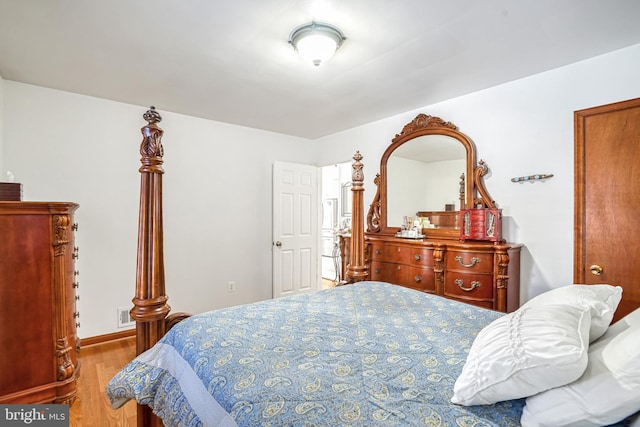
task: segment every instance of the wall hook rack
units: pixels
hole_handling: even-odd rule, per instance
[[[515,177],[510,180],[513,182],[530,182],[543,180],[548,179],[554,176],[553,174],[534,174],[534,175]]]

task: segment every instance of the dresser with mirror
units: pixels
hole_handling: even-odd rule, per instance
[[[382,156],[379,173],[374,181],[378,189],[367,214],[364,238],[368,280],[387,282],[504,312],[511,312],[519,307],[520,265],[520,244],[504,242],[501,237],[501,212],[486,190],[483,177],[489,169],[483,161],[476,162],[476,149],[471,139],[451,123],[429,115],[419,114],[396,135]],[[349,237],[343,235],[340,248],[349,248]],[[469,218],[482,217],[480,224],[469,224]],[[490,224],[484,224],[484,218],[490,218]],[[342,260],[349,260],[348,255],[343,253]],[[474,232],[477,225],[482,228],[478,233]]]

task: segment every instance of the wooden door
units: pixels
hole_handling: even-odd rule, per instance
[[[319,259],[318,253],[319,243],[318,225],[319,221],[319,209],[318,168],[314,166],[281,162],[275,162],[273,174],[273,298],[314,291],[318,289],[319,281],[318,269]]]
[[[640,211],[640,98],[578,111],[574,113],[575,135],[575,214],[574,247],[574,283],[619,285],[623,287],[623,299],[618,308],[614,322],[640,305],[640,264],[638,260],[640,253],[640,222],[638,218]]]

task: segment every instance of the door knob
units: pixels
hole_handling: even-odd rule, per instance
[[[591,265],[590,270],[592,274],[596,275],[600,275],[603,273],[603,269],[601,266],[597,265]]]
[[[280,241],[276,241],[275,244],[276,247],[280,248],[282,247],[282,243]]]

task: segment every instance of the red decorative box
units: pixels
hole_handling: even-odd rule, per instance
[[[500,209],[494,208],[481,208],[477,209],[466,209],[460,210],[460,216],[459,220],[460,228],[460,241],[471,240],[476,240],[498,242],[502,242],[502,214]]]
[[[22,201],[22,185],[19,183],[8,183],[0,182],[0,201]]]

